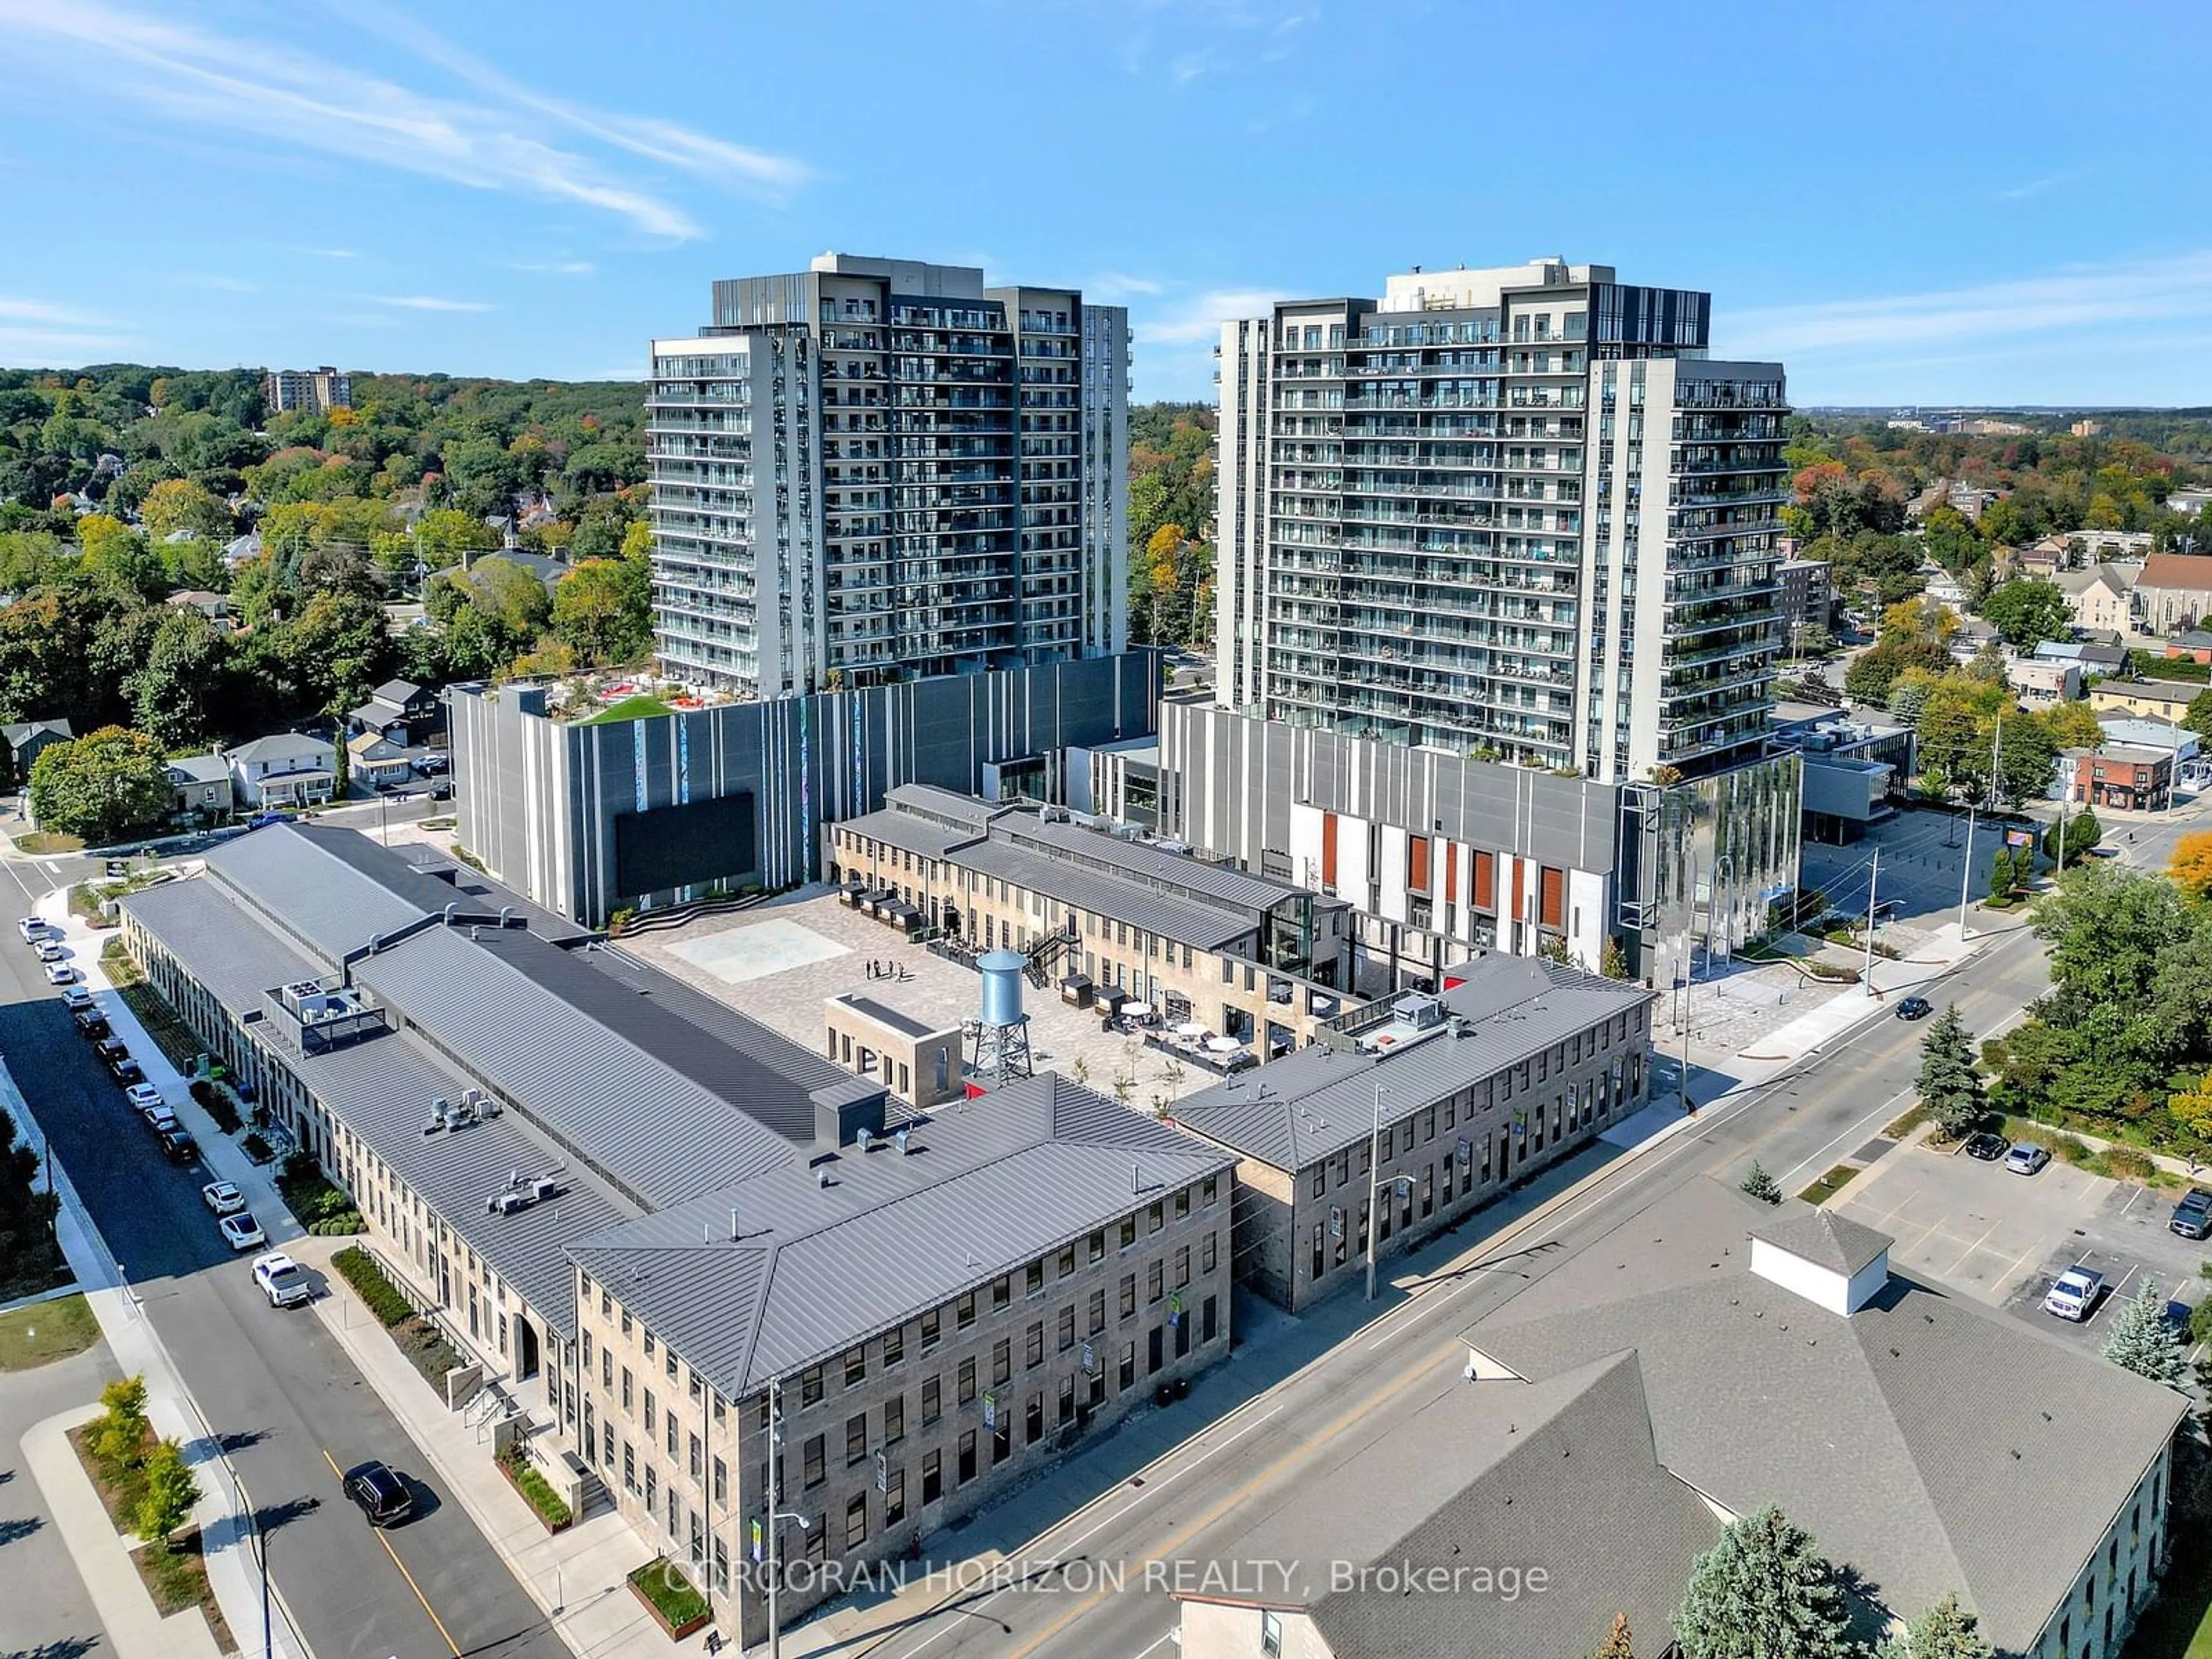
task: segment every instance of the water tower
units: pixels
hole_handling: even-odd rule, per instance
[[[998,950],[981,957],[976,963],[981,976],[981,1000],[979,1016],[967,1024],[971,1042],[970,1066],[973,1074],[988,1087],[996,1087],[1014,1078],[1034,1075],[1026,1015],[1023,1011],[1023,978],[1029,963],[1027,957],[1011,950]]]

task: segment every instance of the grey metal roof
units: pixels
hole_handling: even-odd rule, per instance
[[[1480,1011],[1419,1040],[1376,1055],[1315,1044],[1188,1097],[1174,1109],[1175,1121],[1218,1144],[1281,1170],[1301,1170],[1370,1137],[1374,1128],[1376,1087],[1380,1086],[1382,1121],[1391,1123],[1599,1024],[1652,1000],[1652,994],[1636,985],[1534,963],[1534,994],[1510,1002],[1491,994],[1514,975],[1486,975],[1463,1006]],[[1446,1008],[1455,1008],[1456,991],[1445,996]]]
[[[325,972],[373,939],[417,923],[456,896],[430,878],[413,876],[400,860],[390,860],[398,875],[384,881],[362,868],[351,842],[362,842],[353,832],[321,830],[297,824],[270,825],[222,843],[205,856],[208,872],[256,910],[272,918],[327,963]],[[442,888],[442,895],[428,890],[431,884]]]
[[[1140,842],[1129,841],[1069,821],[1048,821],[1030,813],[998,818],[992,826],[992,837],[1043,851],[1058,860],[1073,860],[1133,883],[1155,885],[1164,890],[1257,913],[1305,890],[1249,874],[1233,866],[1213,864]]]
[[[943,859],[954,848],[969,844],[980,838],[972,830],[949,827],[908,812],[887,808],[840,822],[839,830],[929,859]]]
[[[581,1168],[565,1164],[560,1151],[514,1115],[503,1115],[459,1131],[427,1137],[421,1133],[432,1097],[458,1100],[471,1081],[408,1034],[381,1036],[318,1056],[285,1052],[285,1063],[564,1337],[573,1334],[572,1294],[564,1250],[569,1242],[638,1212]],[[224,1006],[238,1014],[266,1012],[265,990],[324,971],[321,965],[270,930],[221,886],[206,879],[185,879],[129,895],[121,903]],[[484,1202],[517,1169],[526,1176],[553,1175],[561,1194],[554,1201],[501,1218],[487,1214]]]
[[[1252,934],[1260,924],[1256,913],[1226,908],[1194,899],[1169,896],[1109,872],[1070,865],[996,838],[968,845],[952,854],[953,863],[1071,905],[1128,923],[1131,927],[1211,951]]]
[[[372,694],[372,699],[403,708],[410,700],[418,696],[422,689],[420,685],[403,679],[394,679],[382,684],[376,687]]]
[[[1959,1589],[1998,1651],[2026,1651],[2067,1596],[2091,1553],[2188,1410],[2183,1397],[1991,1310],[1897,1275],[1855,1316],[1838,1316],[1749,1271],[1751,1235],[1775,1215],[1728,1186],[1704,1177],[1674,1189],[1559,1264],[1465,1334],[1470,1347],[1522,1376],[1540,1379],[1631,1349],[1640,1359],[1659,1462],[1680,1478],[1735,1513],[1774,1502],[1818,1537],[1827,1557],[1860,1574],[1890,1609],[1907,1615]]]
[[[1218,1150],[1050,1073],[915,1121],[910,1156],[884,1139],[842,1151],[830,1164],[827,1188],[803,1162],[782,1165],[686,1204],[617,1227],[574,1247],[574,1259],[724,1394],[740,1398],[778,1377],[818,1362],[1116,1219],[1133,1207],[1233,1167]],[[1231,1193],[1225,1178],[1218,1189],[1221,1225],[1229,1225]],[[1133,1194],[1133,1165],[1144,1190]]]
[[[1826,1209],[1790,1206],[1753,1230],[1753,1237],[1847,1277],[1855,1274],[1883,1255],[1893,1241],[1885,1234]]]
[[[471,941],[465,929],[433,926],[354,964],[354,978],[510,1104],[532,1117],[611,1183],[648,1206],[671,1204],[729,1183],[790,1158],[791,1141],[625,1035],[592,993],[606,982],[583,965],[560,963],[558,948],[496,928]]]

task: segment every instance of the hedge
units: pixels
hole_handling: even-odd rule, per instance
[[[412,1305],[387,1277],[372,1255],[361,1247],[348,1247],[335,1253],[331,1262],[361,1297],[374,1316],[388,1330],[415,1315]]]
[[[556,1492],[542,1474],[522,1456],[512,1455],[501,1461],[513,1483],[549,1528],[559,1529],[569,1524],[574,1516],[568,1504]]]

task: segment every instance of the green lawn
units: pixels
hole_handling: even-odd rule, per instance
[[[1861,1171],[1851,1165],[1838,1165],[1833,1167],[1819,1181],[1803,1188],[1798,1195],[1802,1201],[1817,1206],[1825,1202],[1837,1193]]]
[[[2197,1563],[2177,1561],[2164,1582],[2163,1595],[2144,1612],[2122,1651],[2122,1659],[2212,1659],[2212,1577]]]
[[[76,1295],[21,1309],[0,1317],[0,1371],[19,1371],[33,1369],[86,1350],[100,1339],[100,1328],[82,1295]]]
[[[676,711],[660,699],[648,694],[640,694],[623,699],[580,723],[587,725],[617,723],[651,718],[672,714]]]
[[[14,837],[15,844],[21,851],[37,855],[70,854],[82,851],[85,843],[81,837],[54,831],[34,831]]]

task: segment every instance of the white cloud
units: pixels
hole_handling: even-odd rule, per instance
[[[1138,343],[1157,345],[1185,345],[1218,341],[1222,323],[1231,319],[1264,314],[1286,295],[1279,289],[1213,289],[1195,295],[1174,307],[1132,319],[1132,332]]]
[[[2027,337],[2076,326],[2110,331],[2118,325],[2200,317],[2212,311],[2212,251],[2105,265],[2079,264],[2040,276],[1919,294],[1879,296],[1719,314],[1716,355],[1798,359],[1848,356],[1871,349],[1893,351],[1903,346],[1940,348],[1970,341]]]
[[[175,279],[189,285],[222,292],[246,293],[260,292],[259,285],[238,277],[217,274],[192,274]]]
[[[36,74],[87,86],[186,125],[250,135],[270,144],[304,148],[477,188],[584,204],[611,215],[652,236],[679,240],[702,234],[702,225],[659,184],[611,165],[607,152],[708,179],[769,201],[780,200],[812,175],[796,160],[751,150],[661,119],[605,112],[559,102],[515,84],[410,26],[387,27],[422,56],[471,84],[471,96],[441,97],[271,41],[239,39],[98,0],[0,0],[0,26],[10,37],[18,80]],[[558,144],[539,136],[548,118],[591,145]]]
[[[360,257],[356,250],[339,248],[316,248],[302,250],[315,257],[342,260],[354,259]]]
[[[0,295],[0,362],[23,367],[71,367],[105,358],[122,357],[140,343],[105,319],[69,307],[21,296]]]
[[[370,295],[376,304],[409,310],[434,313],[486,313],[495,308],[491,303],[423,295]]]
[[[84,323],[93,320],[80,312],[45,301],[0,295],[0,319],[39,323]]]
[[[1081,291],[1086,300],[1103,304],[1118,304],[1133,298],[1159,296],[1166,292],[1169,285],[1159,281],[1115,271],[1107,271],[1082,282]]]
[[[586,276],[595,274],[597,268],[592,262],[580,260],[561,260],[543,262],[520,262],[513,264],[510,268],[519,271],[529,273]]]
[[[2085,170],[2076,167],[1999,191],[1996,198],[2002,201],[2016,201],[2033,198],[2061,185],[2073,182],[2085,176]]]

